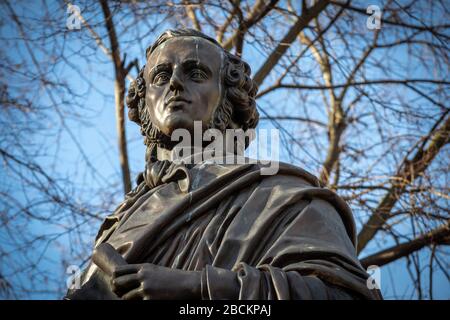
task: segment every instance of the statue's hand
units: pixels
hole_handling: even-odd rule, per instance
[[[154,299],[201,299],[201,271],[186,271],[177,269],[173,269],[148,263],[143,264],[130,264],[116,267],[111,278],[111,287],[114,293],[123,299],[141,299],[145,300]]]

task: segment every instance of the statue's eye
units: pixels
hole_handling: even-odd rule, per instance
[[[152,83],[156,85],[162,85],[166,83],[170,80],[170,76],[168,72],[163,71],[163,72],[158,73],[153,79]]]
[[[206,80],[207,78],[207,76],[205,72],[200,69],[193,69],[190,73],[190,78],[194,80],[195,81],[199,81]]]

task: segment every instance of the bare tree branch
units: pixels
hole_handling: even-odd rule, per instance
[[[184,3],[186,13],[189,18],[191,21],[195,29],[199,31],[202,31],[201,26],[198,20],[196,13],[195,5],[191,4],[190,4],[188,0],[183,0],[183,5]]]
[[[367,244],[375,235],[379,231],[383,225],[391,216],[390,212],[400,197],[404,192],[407,186],[413,182],[415,178],[423,174],[443,146],[449,142],[450,132],[450,117],[446,118],[448,111],[437,122],[437,124],[444,122],[438,130],[432,130],[425,139],[431,141],[426,149],[423,144],[419,146],[411,160],[405,158],[399,167],[398,172],[394,178],[389,191],[384,196],[377,207],[364,225],[358,236],[358,246],[357,251],[361,252]]]
[[[116,116],[116,125],[118,137],[119,154],[119,158],[122,174],[122,178],[124,193],[131,191],[131,182],[126,138],[125,123],[125,110],[124,106],[125,88],[125,83],[126,71],[124,67],[125,61],[122,61],[120,54],[120,50],[111,12],[106,0],[100,0],[110,41],[111,47],[110,51],[113,59],[115,74],[115,86],[114,90],[115,94]]]
[[[366,268],[371,265],[382,266],[409,255],[412,253],[430,245],[439,245],[441,244],[450,245],[450,222],[447,223],[408,242],[391,247],[369,256],[361,259],[361,264]]]
[[[262,0],[258,0],[253,7],[250,12],[247,18],[241,21],[240,25],[230,38],[229,38],[223,43],[223,47],[227,50],[231,50],[231,49],[236,42],[236,38],[243,38],[246,31],[256,24],[267,15],[270,11],[276,4],[280,0],[270,0],[265,6],[265,2]],[[240,9],[239,4],[240,6],[240,1],[232,1],[236,13]]]
[[[307,27],[310,21],[316,17],[326,8],[330,1],[324,0],[319,0],[310,8],[306,11],[302,12],[302,14],[295,23],[286,34],[269,56],[259,70],[255,73],[254,80],[260,86],[264,80],[270,72],[277,64],[278,62],[285,53],[297,36],[303,29]]]
[[[443,85],[450,85],[450,82],[446,80],[430,79],[376,79],[372,80],[356,81],[349,83],[342,84],[324,85],[312,85],[290,84],[285,84],[281,83],[270,86],[263,90],[258,94],[258,98],[279,89],[289,89],[312,90],[321,90],[338,89],[346,87],[352,87],[370,85],[386,85],[390,84],[399,85],[405,85],[415,83],[425,83]]]

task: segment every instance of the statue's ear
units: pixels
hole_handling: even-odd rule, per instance
[[[127,95],[126,100],[126,104],[128,107],[128,116],[130,120],[138,124],[140,124],[139,112],[138,110],[139,100],[140,98],[138,94],[138,90],[137,86],[136,81],[133,81],[130,85]]]

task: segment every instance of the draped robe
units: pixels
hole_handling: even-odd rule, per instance
[[[146,262],[177,269],[202,271],[201,290],[203,299],[381,299],[378,291],[369,290],[366,284],[368,276],[356,256],[356,231],[351,211],[345,202],[331,190],[322,187],[316,178],[300,168],[280,162],[278,174],[267,176],[261,175],[261,164],[216,164],[204,161],[196,165],[188,166],[164,163],[164,169],[148,170],[141,174],[136,187],[114,213],[105,219],[96,238],[96,246],[104,242],[111,244],[130,264]],[[82,275],[82,287],[77,290],[68,290],[67,299],[118,299],[110,289],[108,277],[92,261]]]

